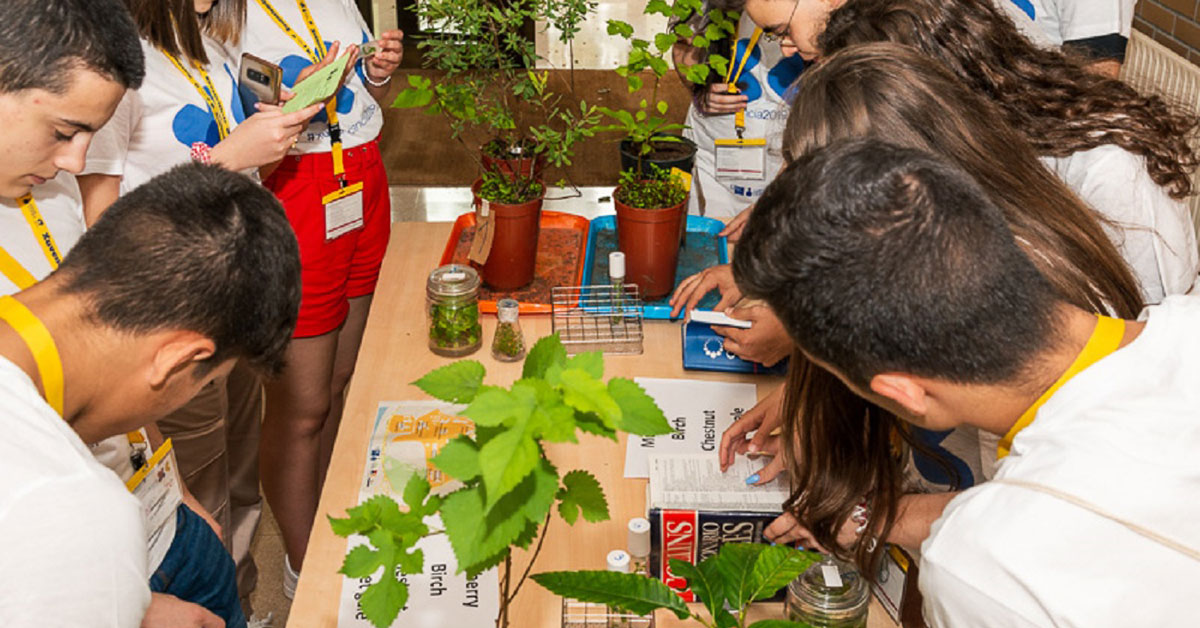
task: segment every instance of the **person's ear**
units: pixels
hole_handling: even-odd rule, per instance
[[[927,392],[925,387],[913,376],[900,373],[881,373],[871,378],[870,385],[871,391],[878,395],[891,400],[897,403],[913,416],[925,416],[929,408]]]
[[[166,333],[161,339],[154,353],[149,383],[153,389],[161,389],[174,374],[186,371],[188,366],[213,356],[215,352],[215,343],[208,337],[192,331],[176,331]]]

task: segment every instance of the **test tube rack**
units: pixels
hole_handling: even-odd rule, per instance
[[[602,604],[586,602],[568,598],[562,598],[562,628],[653,628],[655,624],[653,613],[645,616],[636,615],[611,609]]]
[[[643,308],[636,283],[619,286],[605,285],[552,287],[552,330],[558,334],[568,354],[596,351],[614,355],[640,355],[643,351]]]

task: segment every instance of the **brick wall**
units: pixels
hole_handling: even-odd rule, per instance
[[[1153,37],[1157,41],[1184,57],[1194,64],[1200,65],[1200,0],[1138,0],[1135,13],[1134,28]]]

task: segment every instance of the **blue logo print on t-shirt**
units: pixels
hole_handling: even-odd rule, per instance
[[[783,57],[767,72],[768,87],[781,98],[784,98],[789,88],[797,79],[803,71],[805,66],[803,59],[797,55]],[[760,48],[756,46],[746,63],[738,82],[742,93],[747,96],[748,102],[752,103],[762,97],[763,89],[757,78],[750,73],[751,69],[757,66],[760,62]],[[747,38],[737,41],[737,53],[732,63],[740,64],[750,40]],[[736,64],[732,71],[737,71]]]
[[[220,136],[214,115],[207,105],[203,108],[193,104],[186,104],[177,113],[172,121],[172,130],[175,137],[182,145],[189,147],[196,142],[202,142],[210,146],[215,146],[220,140]],[[225,105],[236,122],[240,123],[244,118],[239,100],[235,98]],[[224,70],[236,84],[228,64],[224,64]]]
[[[1036,19],[1036,12],[1035,8],[1030,0],[1012,0],[1013,3],[1021,10],[1028,15],[1029,19]]]

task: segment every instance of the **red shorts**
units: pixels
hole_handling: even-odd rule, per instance
[[[390,234],[391,209],[388,183],[376,140],[343,152],[347,182],[363,182],[363,227],[330,241],[325,239],[325,212],[322,199],[340,187],[333,176],[331,152],[286,157],[264,183],[282,203],[298,240],[302,267],[302,298],[295,338],[317,336],[336,330],[345,320],[349,307],[349,299],[373,293]]]

